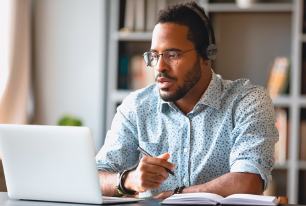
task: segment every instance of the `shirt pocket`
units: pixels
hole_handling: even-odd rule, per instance
[[[167,141],[159,142],[149,142],[139,141],[139,146],[147,152],[152,156],[155,157],[163,154],[168,152],[169,146],[168,148],[168,143]],[[142,158],[143,157],[146,155],[142,154]]]

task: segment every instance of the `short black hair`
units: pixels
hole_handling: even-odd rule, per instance
[[[170,4],[166,6],[166,8],[159,10],[157,17],[156,24],[171,23],[187,26],[189,29],[187,36],[187,39],[191,41],[194,45],[198,53],[203,57],[203,47],[209,44],[209,39],[208,32],[205,26],[205,24],[201,17],[194,11],[185,5],[189,5],[197,9],[207,18],[208,22],[208,26],[212,33],[212,43],[215,44],[214,32],[211,24],[208,18],[205,13],[204,9],[195,2],[193,1],[189,1],[187,2],[179,2]]]

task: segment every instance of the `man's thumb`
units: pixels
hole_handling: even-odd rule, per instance
[[[162,159],[167,160],[170,158],[170,154],[169,153],[165,153],[157,157],[158,158]]]

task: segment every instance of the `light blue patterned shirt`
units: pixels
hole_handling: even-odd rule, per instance
[[[248,79],[240,79],[235,81],[223,80],[220,75],[213,74],[209,86],[191,112],[185,115],[173,103],[165,102],[160,98],[158,85],[154,84],[130,94],[117,109],[111,128],[108,132],[104,145],[96,157],[98,169],[115,173],[135,167],[139,160],[139,153],[137,147],[141,147],[153,156],[158,156],[167,152],[171,155],[168,161],[174,164],[177,177],[171,176],[156,190],[149,190],[144,193],[140,193],[140,197],[152,196],[164,191],[174,190],[178,186],[189,186],[203,184],[230,172],[244,172],[260,174],[264,182],[264,190],[272,180],[271,173],[275,161],[273,156],[274,146],[278,139],[278,131],[275,124],[274,106],[266,89],[260,86],[253,86]]]

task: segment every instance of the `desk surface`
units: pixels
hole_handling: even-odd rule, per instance
[[[7,192],[0,192],[0,206],[97,206],[94,204],[84,204],[72,203],[54,202],[34,201],[17,200],[9,198]],[[113,205],[132,206],[162,206],[159,204],[161,201],[162,200],[149,199],[148,200],[136,203],[128,203],[114,204],[110,204],[108,205],[115,206]]]
[[[96,206],[93,204],[85,204],[69,203],[53,202],[33,201],[16,200],[8,198],[7,192],[0,192],[0,206]],[[115,205],[128,206],[161,206],[159,203],[162,201],[160,200],[152,199],[148,199],[142,202],[135,203],[113,204],[109,204],[113,206]],[[287,205],[290,206],[295,206],[293,205]]]

